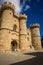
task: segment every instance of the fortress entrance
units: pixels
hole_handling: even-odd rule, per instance
[[[16,51],[17,49],[17,43],[14,39],[11,43],[11,49],[12,51]]]

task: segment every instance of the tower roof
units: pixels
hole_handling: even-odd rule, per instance
[[[9,2],[4,2],[4,5],[3,3],[1,7],[1,11],[2,11],[6,9],[10,9],[14,12],[15,12],[15,8],[13,4]]]

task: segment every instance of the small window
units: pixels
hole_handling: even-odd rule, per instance
[[[11,14],[11,13],[10,12],[10,14]]]
[[[21,32],[21,27],[20,30]]]
[[[29,36],[29,33],[28,34]]]
[[[13,21],[16,22],[16,20]]]
[[[9,32],[10,34],[10,31]]]
[[[31,44],[30,47],[31,48],[32,48]]]
[[[13,30],[14,31],[16,31],[17,27],[17,25],[14,25]]]
[[[26,38],[26,37],[25,36],[25,38]]]
[[[29,37],[27,37],[27,40],[29,40]]]

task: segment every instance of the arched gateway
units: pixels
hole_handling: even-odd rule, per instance
[[[13,40],[11,43],[11,49],[12,51],[16,51],[17,49],[17,44],[16,40]]]

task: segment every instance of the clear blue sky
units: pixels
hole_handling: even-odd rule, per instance
[[[41,24],[40,25],[40,33],[42,37],[43,35],[43,0],[25,0],[25,4],[22,9],[21,13],[25,13],[28,17],[27,24],[27,28],[29,28],[30,24],[37,23]],[[21,0],[21,6],[23,4],[23,0]],[[26,8],[27,6],[27,9],[24,8]],[[28,6],[29,6],[30,7],[28,7]]]

